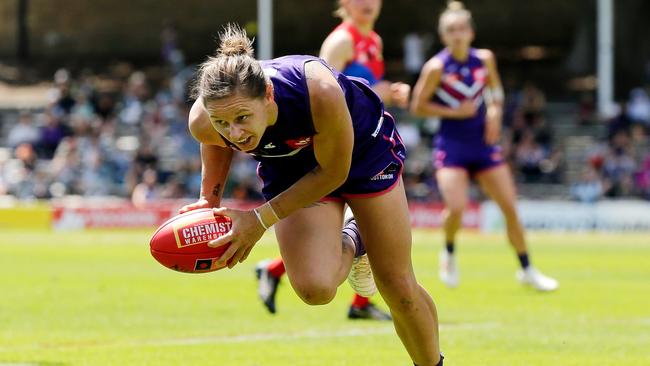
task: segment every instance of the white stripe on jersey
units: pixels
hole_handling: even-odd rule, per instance
[[[460,106],[460,101],[448,93],[443,89],[439,88],[436,93],[436,97],[437,96],[448,105],[453,108],[456,108]]]
[[[286,154],[278,155],[268,155],[256,154],[250,153],[250,155],[267,158],[271,158],[288,157],[295,155],[298,153],[303,149],[310,145],[305,145],[307,146],[300,147]]]
[[[475,97],[475,95],[486,85],[483,82],[475,81],[471,87],[465,84],[459,80],[455,80],[451,82],[444,80],[443,79],[442,83],[462,94],[466,97],[471,98]]]
[[[384,121],[384,118],[383,113],[382,111],[382,115],[378,121],[376,128],[371,135],[373,137],[377,137],[377,136],[379,133],[382,125]]]

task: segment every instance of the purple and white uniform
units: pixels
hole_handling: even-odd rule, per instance
[[[278,117],[275,124],[267,128],[258,145],[253,151],[247,151],[259,162],[258,174],[264,183],[263,192],[265,199],[269,200],[288,188],[318,165],[313,149],[313,137],[316,133],[311,114],[309,94],[305,74],[305,63],[310,62],[319,62],[330,69],[343,91],[352,120],[354,132],[354,143],[351,167],[346,181],[336,190],[327,195],[324,199],[342,200],[343,198],[379,195],[393,188],[399,181],[406,153],[392,117],[384,111],[382,102],[363,79],[348,77],[331,68],[321,59],[311,56],[286,56],[270,60],[261,61],[262,68],[273,84],[275,101],[278,106]]]
[[[435,139],[434,164],[437,169],[448,167],[465,169],[472,175],[499,165],[503,163],[500,145],[487,145],[485,139],[486,105],[483,96],[487,81],[488,71],[482,61],[477,55],[475,49],[470,49],[468,59],[462,62],[454,59],[446,48],[434,56],[443,63],[443,70],[439,86],[433,97],[434,102],[456,109],[463,101],[470,100],[477,106],[477,112],[475,116],[465,119],[442,119],[440,129]]]

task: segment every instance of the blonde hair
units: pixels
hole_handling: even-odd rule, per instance
[[[196,82],[193,91],[193,98],[203,97],[203,101],[219,99],[237,94],[253,98],[265,96],[267,80],[259,62],[254,57],[254,52],[252,46],[252,41],[248,38],[245,30],[235,24],[227,24],[219,35],[220,43],[216,51],[216,55],[210,57],[200,65]]]
[[[347,12],[342,4],[342,0],[338,0],[337,3],[337,8],[333,13],[334,17],[337,17],[341,19],[345,19],[348,17],[348,13]]]
[[[438,28],[439,32],[443,32],[444,19],[450,16],[461,16],[466,18],[469,24],[473,27],[473,22],[471,12],[465,8],[464,4],[460,1],[452,0],[454,1],[448,1],[447,6],[440,15],[439,19]]]

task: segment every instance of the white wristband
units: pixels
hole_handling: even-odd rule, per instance
[[[253,210],[259,222],[265,230],[267,230],[270,228],[266,226],[262,219],[260,214],[257,209],[256,207],[254,210]]]
[[[271,204],[269,203],[271,202],[267,202],[266,205],[268,205],[268,206],[270,210],[274,216],[276,220],[277,221],[275,222],[280,221],[280,219],[274,210]]]
[[[495,103],[500,103],[504,101],[504,93],[503,88],[499,87],[495,87],[497,88],[485,88],[484,93],[484,97],[486,102],[488,103],[497,102]]]

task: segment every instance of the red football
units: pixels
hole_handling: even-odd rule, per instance
[[[153,235],[150,241],[150,248],[152,256],[164,266],[177,271],[189,273],[202,273],[214,271],[226,267],[217,265],[217,260],[226,250],[230,244],[225,245],[215,248],[208,247],[207,243],[229,232],[231,228],[231,220],[224,216],[215,216],[212,209],[199,209],[175,216],[161,225]]]

